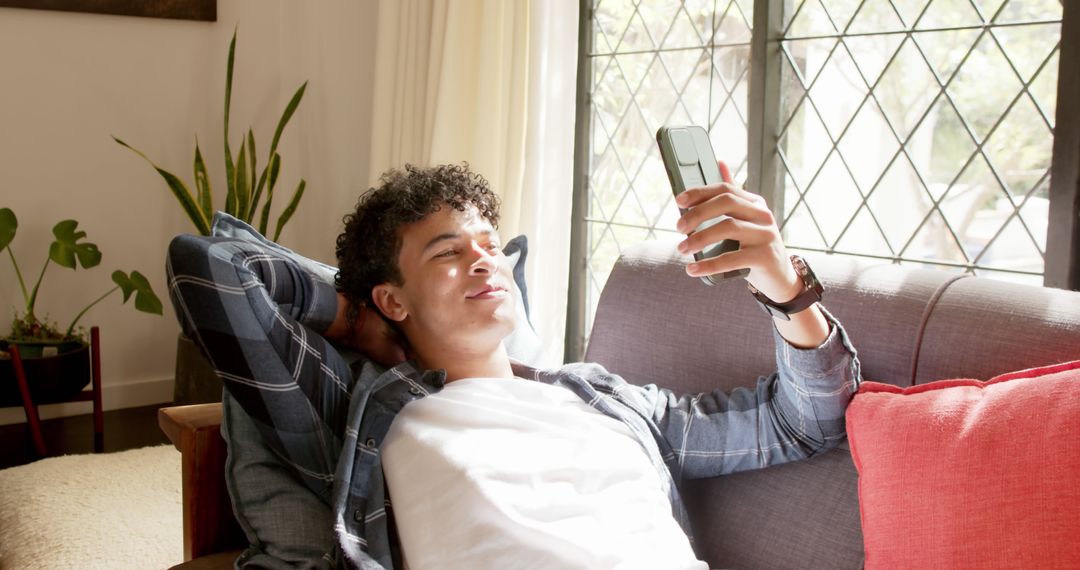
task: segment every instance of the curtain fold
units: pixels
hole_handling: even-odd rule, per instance
[[[554,363],[561,361],[565,324],[571,212],[578,7],[576,0],[381,0],[379,6],[370,161],[371,185],[384,171],[409,163],[426,165],[467,161],[475,171],[487,178],[502,201],[500,231],[505,239],[525,233],[531,243],[527,274],[534,325]]]

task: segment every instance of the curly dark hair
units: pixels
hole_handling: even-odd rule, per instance
[[[467,163],[422,168],[407,163],[403,169],[393,169],[381,175],[378,187],[369,189],[360,196],[355,211],[344,217],[345,229],[336,239],[336,253],[339,270],[335,280],[336,287],[349,301],[350,309],[346,317],[351,328],[362,306],[372,303],[372,288],[382,283],[404,284],[404,279],[397,262],[402,244],[401,227],[417,222],[447,205],[461,212],[473,205],[493,227],[498,227],[500,201],[482,176],[471,171]]]

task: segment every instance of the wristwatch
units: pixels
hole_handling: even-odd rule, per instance
[[[748,282],[748,287],[753,295],[765,312],[771,316],[785,320],[790,320],[790,315],[803,311],[822,299],[823,287],[819,280],[804,259],[797,255],[791,255],[790,259],[803,284],[803,288],[795,298],[785,303],[776,303],[763,294]]]

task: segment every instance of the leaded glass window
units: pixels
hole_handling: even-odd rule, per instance
[[[673,236],[678,213],[655,141],[656,129],[665,124],[696,124],[708,127],[716,154],[725,158],[738,178],[744,178],[747,164],[747,86],[753,2],[749,0],[630,1],[602,0],[593,9],[590,100],[590,154],[588,211],[585,217],[588,239],[587,270],[588,329],[598,296],[623,245],[664,235]]]
[[[1049,186],[1062,7],[1058,0],[865,0],[809,0],[795,4],[782,41],[783,104],[777,149],[784,173],[783,230],[788,247],[854,254],[955,269],[993,277],[1041,284],[1046,246]]]
[[[633,242],[658,238],[678,239],[673,230],[677,214],[653,135],[663,124],[698,124],[708,128],[717,156],[727,161],[739,180],[756,180],[777,216],[788,248],[864,257],[894,263],[925,266],[1041,285],[1045,273],[1054,135],[1063,20],[1062,0],[587,0],[582,4],[587,47],[582,59],[585,114],[579,114],[579,130],[587,129],[588,152],[578,153],[578,223],[584,226],[574,259],[582,290],[572,294],[568,358],[580,357],[598,297],[621,248]]]

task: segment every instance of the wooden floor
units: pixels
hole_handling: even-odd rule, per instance
[[[113,452],[166,443],[169,441],[157,426],[157,409],[169,404],[158,404],[150,406],[109,411],[104,413],[104,452]],[[48,456],[93,453],[93,425],[91,413],[72,417],[51,419],[42,421],[42,432]],[[25,464],[39,459],[34,452],[27,423],[0,426],[0,469]]]

